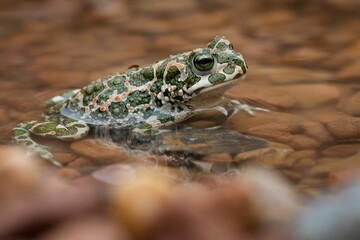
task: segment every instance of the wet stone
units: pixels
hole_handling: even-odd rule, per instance
[[[353,139],[360,138],[360,117],[339,117],[327,123],[326,126],[330,133],[337,137],[339,139]]]
[[[347,65],[342,69],[340,70],[338,74],[338,78],[341,80],[359,80],[360,78],[360,74],[358,70],[359,70],[360,66],[360,61],[358,61],[351,64]]]
[[[323,156],[332,157],[347,157],[352,155],[360,151],[360,144],[358,143],[355,143],[351,144],[341,144],[332,146],[325,149],[321,152]]]
[[[360,166],[359,156],[359,152],[358,154],[345,158],[341,159],[338,159],[330,161],[325,161],[314,166],[310,168],[307,174],[312,175],[314,175],[329,174],[327,173],[343,170],[354,168],[356,168]]]
[[[344,107],[344,111],[351,115],[358,117],[360,117],[360,92],[357,92],[349,98],[345,106]],[[360,80],[360,77],[359,78]]]
[[[92,160],[96,164],[101,164],[99,165],[119,162],[126,160],[128,157],[127,153],[121,149],[117,149],[103,142],[98,140],[89,139],[86,139],[73,142],[70,147],[76,153]]]

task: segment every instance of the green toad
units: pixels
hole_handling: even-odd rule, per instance
[[[150,65],[128,69],[126,72],[112,74],[97,80],[81,89],[72,91],[50,99],[44,114],[44,121],[31,121],[19,124],[13,130],[13,137],[16,143],[25,146],[27,150],[35,153],[56,165],[60,166],[48,149],[32,140],[30,134],[65,140],[74,140],[82,138],[88,133],[91,126],[107,126],[115,128],[127,128],[153,130],[166,126],[178,123],[193,115],[198,110],[216,106],[221,101],[223,93],[229,88],[244,78],[248,68],[241,54],[234,50],[233,46],[225,37],[217,36],[204,48],[199,48],[185,53],[174,55]]]

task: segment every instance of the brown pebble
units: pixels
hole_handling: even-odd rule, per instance
[[[351,144],[340,144],[329,147],[325,149],[321,152],[323,156],[332,157],[347,157],[352,155],[360,151],[360,144],[358,143],[355,143]]]
[[[294,134],[291,139],[289,145],[295,149],[295,150],[310,149],[315,149],[321,145],[322,144],[314,139],[304,135],[298,134]]]
[[[260,149],[259,149],[246,152],[237,154],[234,158],[234,161],[239,161],[237,162],[245,161],[249,161],[277,168],[280,167],[290,167],[294,164],[294,160],[293,159],[289,159],[288,156],[294,151],[290,148],[288,149],[272,147],[268,147]]]
[[[297,170],[303,171],[303,170],[311,167],[315,165],[316,163],[316,161],[314,159],[310,158],[303,158],[298,160],[294,163],[293,168],[295,169],[299,169]]]
[[[105,164],[115,163],[125,161],[128,157],[127,153],[122,149],[116,149],[115,147],[107,145],[107,144],[101,141],[92,139],[84,139],[72,143],[70,147],[76,153],[90,159],[95,163],[100,165]]]
[[[320,163],[310,168],[307,172],[307,174],[312,175],[329,174],[327,173],[343,170],[359,167],[360,167],[360,163],[359,159],[360,155],[359,153],[352,156],[346,158],[340,159],[331,159],[330,161],[326,160],[322,159],[324,160],[319,159]]]
[[[327,179],[323,177],[307,177],[302,179],[301,179],[299,183],[298,182],[298,186],[302,186],[317,187],[323,187],[327,186]]]
[[[274,86],[262,85],[258,85],[243,83],[232,88],[226,92],[226,96],[232,99],[243,100],[250,100],[263,105],[281,108],[292,108],[295,104],[295,99],[283,88]]]
[[[90,167],[94,165],[94,163],[90,160],[87,158],[83,157],[79,157],[77,158],[73,161],[68,164],[68,167],[77,168]]]
[[[123,229],[119,226],[115,225],[112,221],[104,217],[98,216],[88,216],[78,217],[65,221],[50,229],[45,233],[36,239],[43,240],[62,240],[66,239],[89,240],[97,240],[101,239],[112,240],[124,240],[129,239],[127,235]]]
[[[24,151],[19,148],[2,145],[0,145],[0,180],[3,184],[0,184],[0,199],[1,199],[18,195],[33,191],[35,189],[41,184],[41,173],[40,168],[32,158],[28,157]]]
[[[256,116],[251,116],[244,112],[240,112],[233,116],[226,121],[224,125],[225,128],[233,129],[246,134],[252,135],[250,130],[259,128],[271,136],[271,134],[275,136],[284,133],[286,141],[288,141],[292,132],[298,131],[301,123],[306,119],[298,115],[286,113],[276,112],[256,112]],[[274,131],[275,133],[270,134]],[[276,129],[280,129],[276,131]]]
[[[360,77],[360,71],[359,73],[360,65],[360,61],[356,61],[356,62],[346,65],[345,67],[338,72],[338,78],[341,80],[358,80]]]
[[[162,208],[164,204],[172,198],[172,192],[174,189],[174,181],[163,175],[163,171],[152,168],[144,171],[138,174],[136,178],[123,185],[115,185],[110,191],[109,198],[109,211],[119,225],[121,226],[125,225],[130,231],[130,232],[136,236],[143,236],[148,226],[156,219],[157,215]]]
[[[360,91],[356,93],[349,98],[344,108],[344,111],[353,116],[355,116],[360,117]]]
[[[306,65],[311,65],[328,57],[328,52],[320,50],[321,49],[310,47],[301,47],[299,48],[285,53],[279,60],[283,63],[293,63],[299,65],[299,64]]]
[[[293,182],[297,182],[301,179],[302,175],[301,173],[288,169],[284,169],[282,170],[281,171],[282,175],[286,177],[288,179]]]
[[[288,143],[293,137],[292,132],[294,132],[294,127],[279,123],[267,123],[269,124],[264,124],[259,126],[248,129],[246,133],[250,135],[261,137],[266,139],[272,141],[283,143]]]
[[[293,153],[289,156],[289,159],[294,159],[293,161],[295,162],[293,166],[294,169],[302,169],[310,167],[314,165],[315,163],[314,159],[317,157],[317,152],[314,150],[306,149],[308,150],[303,150],[297,151]]]
[[[261,82],[276,84],[304,83],[307,82],[322,82],[334,80],[335,78],[331,73],[326,71],[312,70],[307,70],[302,68],[280,67],[273,67],[258,66],[257,68],[253,68],[252,72],[248,79],[251,80],[261,80]]]
[[[61,168],[56,171],[56,175],[60,177],[60,178],[67,179],[73,179],[81,176],[81,174],[78,170],[71,168],[64,167],[66,168]]]
[[[292,85],[285,88],[295,100],[296,102],[295,106],[302,109],[307,109],[317,107],[336,100],[340,98],[340,92],[337,87],[324,84],[299,84],[295,85]]]
[[[302,131],[301,132],[305,135],[316,140],[317,141],[322,143],[333,142],[335,139],[328,131],[325,126],[321,123],[316,121],[305,121],[300,124],[301,126]]]
[[[342,140],[349,139],[355,139],[360,138],[360,117],[339,117],[329,122],[326,125],[326,126],[330,133],[337,137],[337,138]]]
[[[9,120],[8,115],[8,111],[10,111],[2,107],[0,107],[0,125],[5,125],[3,124],[8,123]]]
[[[75,160],[78,157],[75,154],[66,152],[55,152],[57,153],[53,153],[54,157],[54,159],[55,159],[62,164],[65,165]]]

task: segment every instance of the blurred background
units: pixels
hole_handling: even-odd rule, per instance
[[[358,209],[360,154],[360,2],[356,0],[251,0],[187,0],[171,1],[149,0],[0,0],[0,239],[215,239],[328,239],[358,239],[359,233],[356,225],[360,220],[360,214],[353,210]],[[271,113],[257,113],[255,118],[241,112],[224,122],[223,128],[266,139],[270,144],[265,148],[249,152],[210,154],[202,157],[200,161],[214,163],[208,173],[196,173],[163,166],[164,156],[135,157],[88,139],[72,143],[52,143],[56,158],[66,166],[61,169],[54,169],[35,157],[31,159],[11,146],[11,130],[17,123],[41,118],[45,100],[66,90],[79,88],[109,73],[122,71],[131,66],[149,64],[174,54],[205,46],[215,35],[224,35],[232,42],[236,50],[243,54],[249,67],[249,72],[245,81],[227,92],[226,96],[239,100],[245,100],[272,109]],[[242,162],[255,164],[246,174],[228,174],[225,165]],[[199,117],[200,125],[214,119]],[[90,170],[94,165],[98,166],[94,174]]]

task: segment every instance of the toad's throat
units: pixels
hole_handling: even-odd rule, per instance
[[[227,90],[235,85],[244,79],[244,75],[243,77],[229,81],[224,82],[213,86],[199,89],[194,92],[194,97],[193,95],[192,99],[186,104],[194,108],[203,107],[212,107],[218,104],[221,100],[223,95]]]

